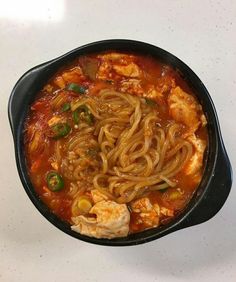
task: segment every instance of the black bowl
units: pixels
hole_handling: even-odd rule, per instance
[[[213,103],[207,90],[201,81],[197,76],[188,66],[175,56],[160,48],[141,42],[130,40],[106,40],[89,44],[78,48],[60,57],[47,62],[33,68],[24,74],[17,82],[10,96],[8,107],[9,118],[14,140],[16,161],[19,175],[26,192],[33,203],[43,216],[49,220],[54,225],[66,233],[78,239],[92,243],[111,246],[117,246],[134,245],[147,242],[161,237],[177,230],[198,224],[206,221],[213,217],[221,208],[225,202],[230,191],[232,182],[231,167],[222,139],[216,112]],[[168,224],[164,226],[148,230],[122,238],[112,239],[113,240],[91,238],[72,231],[69,224],[61,220],[54,214],[49,209],[40,199],[34,190],[27,171],[23,142],[23,130],[24,122],[28,109],[36,94],[44,85],[47,81],[59,68],[81,55],[97,52],[105,51],[107,50],[128,51],[150,55],[163,62],[170,65],[180,72],[183,77],[196,95],[201,103],[208,122],[209,143],[205,170],[200,185],[184,211],[176,218]]]

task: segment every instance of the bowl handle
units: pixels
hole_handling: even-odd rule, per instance
[[[11,93],[8,104],[8,115],[13,135],[14,140],[15,139],[18,127],[19,127],[19,123],[21,120],[21,118],[25,103],[28,103],[32,94],[30,89],[34,88],[38,84],[38,80],[42,71],[43,71],[46,64],[46,63],[27,71],[18,81],[14,87]]]
[[[198,206],[187,217],[180,225],[178,229],[180,229],[191,226],[199,224],[208,220],[214,216],[223,206],[229,194],[231,188],[232,182],[232,172],[230,162],[222,140],[220,141],[218,155],[215,168],[214,173],[211,177],[210,183],[206,193]]]

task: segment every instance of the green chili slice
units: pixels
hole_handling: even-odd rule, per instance
[[[82,105],[76,109],[73,113],[73,119],[75,124],[78,124],[80,120],[83,120],[90,125],[92,125],[94,122],[94,117],[92,113],[91,114],[87,106],[86,105]]]
[[[70,133],[71,129],[72,128],[68,125],[70,124],[65,123],[59,123],[51,127],[52,132],[54,133],[53,138],[58,139],[64,137]]]
[[[165,188],[157,190],[162,193],[165,193],[168,189],[169,188]]]
[[[146,104],[153,107],[154,106],[156,106],[156,102],[154,100],[147,98],[145,98],[145,100]]]
[[[75,83],[71,83],[67,85],[66,89],[80,94],[85,94],[86,90],[86,88],[82,86]]]
[[[61,112],[65,112],[71,109],[70,103],[66,103],[62,106],[61,111]]]
[[[82,112],[89,113],[90,112],[88,107],[85,105],[86,104],[80,106],[76,109],[80,111],[78,112]]]
[[[56,192],[62,190],[64,186],[64,182],[61,176],[56,172],[52,171],[53,172],[48,172],[46,178],[47,183],[48,187],[51,191]]]
[[[79,113],[77,108],[73,113],[73,115],[72,113],[74,123],[77,124],[79,123]]]
[[[94,116],[90,113],[86,114],[85,113],[84,119],[88,124],[89,125],[93,125],[94,121]]]

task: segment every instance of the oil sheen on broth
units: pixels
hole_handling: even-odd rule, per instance
[[[204,167],[204,154],[207,144],[206,120],[201,106],[184,80],[170,67],[149,56],[127,53],[109,52],[80,57],[57,72],[38,94],[31,106],[25,124],[25,150],[29,174],[36,191],[40,197],[59,218],[70,223],[73,230],[85,235],[98,238],[112,238],[128,236],[128,234],[163,225],[171,221],[185,208],[201,180]]]

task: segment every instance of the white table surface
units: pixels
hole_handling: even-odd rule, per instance
[[[125,247],[117,248],[96,246],[76,240],[58,230],[40,215],[26,195],[19,179],[15,164],[13,143],[7,116],[7,104],[10,93],[17,79],[29,68],[55,57],[83,44],[103,39],[116,38],[126,38],[144,41],[157,45],[171,52],[183,60],[199,75],[211,94],[218,112],[224,140],[233,168],[236,166],[236,82],[236,0],[215,1],[175,0],[156,1],[146,0],[115,1],[95,0],[72,1],[60,0],[22,1],[0,0],[0,143],[0,268],[0,281],[8,282],[33,281],[115,281],[208,281],[236,281],[236,196],[235,185],[233,185],[230,196],[221,211],[211,220],[203,224],[177,232],[155,241],[134,247]]]

